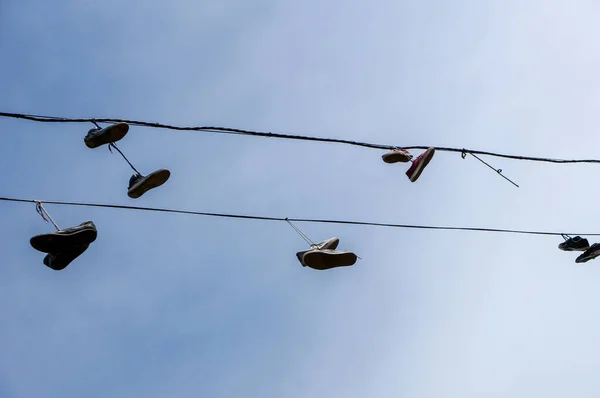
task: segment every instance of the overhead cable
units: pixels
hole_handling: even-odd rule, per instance
[[[177,126],[154,122],[137,121],[133,120],[113,118],[70,118],[50,116],[45,116],[4,112],[0,112],[0,117],[21,119],[38,122],[55,123],[126,123],[130,125],[154,128],[182,131],[191,131],[206,132],[222,134],[231,134],[262,137],[286,139],[310,141],[333,143],[350,145],[374,149],[389,150],[399,148],[410,150],[426,150],[431,146],[396,146],[341,139],[287,134],[256,131],[224,127],[204,126]],[[599,159],[562,159],[526,156],[514,155],[462,148],[442,147],[435,146],[436,151],[456,152],[461,154],[466,152],[477,155],[483,155],[516,160],[565,164],[572,163],[600,163]]]
[[[174,209],[107,204],[77,202],[53,201],[0,197],[0,201],[39,204],[88,207],[119,209],[181,214],[240,219],[271,221],[306,223],[320,223],[393,228],[426,229],[435,230],[469,231],[478,232],[489,232],[534,235],[558,236],[567,235],[600,236],[600,233],[592,233],[585,234],[581,233],[541,231],[507,229],[472,227],[446,226],[416,225],[392,223],[371,222],[347,220],[321,219],[274,217],[250,215],[193,211]]]

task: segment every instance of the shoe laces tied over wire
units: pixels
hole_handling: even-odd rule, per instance
[[[45,222],[51,222],[58,232],[60,229],[58,226],[43,206],[42,202],[37,200],[33,201],[36,205],[36,210]]]
[[[318,244],[315,243],[305,234],[297,227],[286,217],[285,220],[309,245],[311,250],[312,249],[322,250],[324,249],[319,248]],[[358,259],[362,260],[363,259],[359,256],[355,254]]]
[[[305,234],[297,227],[286,217],[285,220],[305,241],[308,245],[309,243],[310,248],[318,247],[318,245],[316,244]]]

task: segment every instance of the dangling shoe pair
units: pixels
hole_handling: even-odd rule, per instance
[[[87,250],[90,244],[96,240],[97,236],[97,231],[93,221],[86,221],[78,226],[51,233],[34,236],[30,239],[30,243],[33,248],[39,251],[47,254],[43,261],[44,265],[54,270],[63,270],[74,260]]]
[[[432,147],[427,149],[426,151],[413,160],[413,156],[406,150],[398,148],[391,151],[383,155],[382,156],[383,161],[389,164],[397,163],[399,162],[406,163],[412,160],[412,164],[406,173],[411,182],[415,182],[420,176],[422,172],[431,160],[435,152],[435,148]]]
[[[165,169],[161,169],[144,176],[136,172],[130,179],[128,189],[128,196],[132,198],[138,198],[148,191],[164,184],[170,178],[170,171]],[[84,139],[85,145],[92,149],[107,144],[113,144],[122,139],[127,133],[130,127],[125,123],[119,123],[103,128],[94,128],[90,130]]]
[[[357,260],[357,255],[349,251],[343,251],[335,250],[339,243],[338,237],[334,237],[319,243],[311,245],[309,250],[298,252],[296,255],[301,264],[317,270],[326,270],[338,267],[350,266],[355,264]]]
[[[570,237],[563,235],[565,242],[563,242],[558,246],[560,250],[567,251],[583,251],[584,253],[577,257],[575,261],[577,263],[584,263],[597,257],[600,256],[600,243],[595,243],[590,246],[588,240],[579,236]]]

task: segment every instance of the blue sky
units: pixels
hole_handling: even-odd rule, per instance
[[[287,224],[98,209],[46,206],[61,228],[93,219],[100,233],[96,242],[62,273],[42,266],[43,255],[29,247],[29,237],[52,230],[36,213],[34,205],[3,203],[0,233],[5,243],[0,278],[0,397],[48,397],[241,397],[462,397],[597,397],[600,387],[595,371],[600,364],[597,264],[575,265],[575,254],[557,251],[561,238],[308,224],[299,225],[314,241],[339,236],[341,246],[363,257],[354,267],[320,273],[300,266],[294,254],[306,245]],[[561,158],[597,158],[599,89],[597,43],[599,5],[588,1],[374,1],[367,4],[332,1],[119,2],[3,0],[0,4],[0,110],[61,116],[126,118],[186,125],[213,125],[360,140],[396,145],[438,145]],[[89,150],[82,141],[90,125],[54,125],[1,119],[0,159],[3,177],[2,196],[57,200],[99,202],[275,216],[354,219],[405,223],[600,232],[594,210],[599,189],[593,177],[599,166],[535,164],[488,158],[521,186],[518,190],[472,158],[462,160],[459,154],[437,153],[417,184],[407,181],[404,166],[384,165],[379,151],[328,144],[133,128],[119,146],[143,173],[166,167],[173,173],[167,184],[135,201],[125,195],[131,171],[122,159],[105,148]]]

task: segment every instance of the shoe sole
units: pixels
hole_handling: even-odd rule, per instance
[[[584,252],[589,249],[589,246],[585,248],[563,248],[559,247],[560,250],[568,252],[579,251]]]
[[[132,188],[128,190],[128,196],[131,198],[136,199],[140,197],[145,193],[150,190],[158,187],[164,184],[170,177],[170,173],[167,169],[162,169],[152,173],[144,180],[139,183],[135,184]]]
[[[353,252],[347,252],[340,254],[333,254],[321,251],[308,252],[304,257],[304,263],[306,263],[308,267],[318,270],[326,270],[334,268],[354,265],[356,263],[357,257]],[[309,261],[307,261],[307,256],[309,257]],[[312,266],[307,264],[312,263]]]
[[[44,253],[57,253],[71,249],[76,246],[82,246],[88,244],[88,245],[96,240],[97,236],[97,231],[92,228],[87,228],[67,234],[46,234],[34,236],[30,239],[30,243],[33,248]]]
[[[574,261],[577,263],[587,263],[585,262],[592,260],[590,259],[594,259],[592,257],[588,257],[580,258],[579,257]]]
[[[584,263],[588,261],[592,260],[600,256],[600,249],[597,250],[584,257],[582,256],[578,257],[575,261],[577,263]]]
[[[85,141],[86,145],[89,148],[93,149],[101,146],[107,144],[119,141],[127,134],[129,127],[126,123],[119,123],[105,128],[105,132],[99,137],[91,142]]]
[[[409,178],[411,182],[415,182],[420,176],[425,167],[426,167],[431,160],[435,152],[435,148],[431,148],[426,151],[422,161],[417,167],[417,168],[412,174]]]
[[[56,254],[53,261],[50,262],[47,260],[51,254],[47,254],[43,262],[47,267],[56,271],[60,271],[64,269],[76,259],[80,256],[86,251],[90,244],[85,244],[87,245],[80,246],[76,248],[67,250],[67,251]]]
[[[388,153],[383,155],[382,154],[382,158],[385,163],[391,164],[400,162],[405,163],[409,162],[411,159],[406,154],[398,153]]]
[[[339,243],[339,238],[335,237],[334,237],[319,243],[316,245],[319,246],[321,250],[326,249],[331,250],[335,250],[337,247]],[[307,266],[303,261],[303,255],[310,251],[311,249],[303,251],[297,252],[296,255],[302,266]]]

